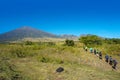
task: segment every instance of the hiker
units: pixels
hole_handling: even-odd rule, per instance
[[[111,66],[113,62],[112,57],[111,55],[109,59],[109,63]]]
[[[90,48],[90,53],[93,53],[93,48]]]
[[[99,52],[98,48],[96,51],[96,54],[100,53]]]
[[[87,49],[88,49],[86,45],[85,50],[87,53]]]
[[[96,52],[96,56],[99,57],[99,50],[97,48]]]
[[[97,52],[95,48],[94,51],[95,56]]]
[[[109,57],[106,53],[105,60],[108,64]]]
[[[100,50],[99,55],[99,59],[102,59],[102,54]]]
[[[99,54],[97,52],[96,56],[99,57]]]
[[[96,53],[100,52],[98,51],[100,50],[96,49]]]
[[[113,63],[113,64],[112,68],[115,69],[116,69],[117,62],[114,58]]]

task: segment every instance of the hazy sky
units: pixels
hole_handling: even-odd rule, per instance
[[[55,34],[71,34],[78,35],[78,36],[82,34],[95,34],[104,37],[119,37],[120,39],[120,0],[0,0],[0,33],[3,33],[17,28],[23,26],[29,26],[45,31]]]

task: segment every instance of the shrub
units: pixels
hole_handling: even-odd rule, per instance
[[[68,40],[68,38],[65,42],[66,45],[69,46],[74,46],[75,45],[73,40]]]

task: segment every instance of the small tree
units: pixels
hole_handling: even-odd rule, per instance
[[[65,44],[68,46],[74,46],[75,45],[73,40],[70,40],[66,39]]]
[[[101,37],[94,35],[84,35],[86,36],[82,36],[79,38],[80,42],[84,43],[86,45],[101,45],[103,40]]]

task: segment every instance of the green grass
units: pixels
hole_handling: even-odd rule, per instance
[[[4,77],[7,80],[12,80],[13,77],[17,75],[21,77],[15,80],[119,80],[120,78],[120,64],[117,65],[118,70],[112,70],[111,66],[108,66],[110,65],[104,62],[106,61],[102,60],[98,60],[100,59],[98,57],[94,55],[84,51],[81,44],[77,44],[77,45],[73,47],[63,46],[63,43],[61,42],[54,45],[44,43],[44,44],[23,45],[17,44],[13,44],[7,45],[9,44],[1,45],[0,46],[0,56],[1,64],[0,68],[6,69],[0,72],[0,76]],[[60,73],[57,73],[56,70],[59,67],[63,67],[64,69],[64,71]],[[112,56],[115,57],[118,61],[119,63],[120,59],[118,56],[117,56]],[[9,67],[11,66],[12,64],[12,67]],[[4,64],[5,63],[7,64]],[[12,68],[12,71],[11,69]]]

